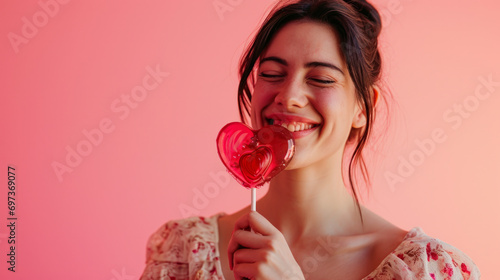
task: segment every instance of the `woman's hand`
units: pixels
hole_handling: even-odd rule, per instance
[[[232,270],[236,279],[253,279],[257,280],[266,279],[295,279],[293,280],[305,279],[302,272],[291,251],[282,233],[260,214],[253,211],[241,217],[236,223],[228,247],[229,266]]]

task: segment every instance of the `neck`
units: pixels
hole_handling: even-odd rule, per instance
[[[333,168],[331,163],[323,163],[303,168],[283,171],[271,181],[268,193],[258,202],[257,209],[262,214],[290,240],[295,240],[312,235],[343,235],[359,233],[361,229],[361,224],[357,207],[354,200],[345,187],[340,168]]]

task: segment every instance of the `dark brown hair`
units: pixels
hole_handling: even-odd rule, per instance
[[[368,2],[359,0],[299,0],[277,5],[265,20],[251,43],[242,56],[240,63],[240,80],[238,90],[238,106],[241,120],[246,123],[250,113],[253,86],[255,82],[254,70],[260,57],[276,34],[288,23],[301,20],[308,20],[327,24],[335,30],[339,37],[341,50],[356,90],[356,98],[366,114],[366,125],[360,129],[353,129],[349,137],[358,140],[349,162],[349,182],[362,220],[358,196],[353,182],[354,172],[354,166],[359,165],[361,172],[366,183],[370,184],[370,179],[362,153],[371,131],[375,116],[373,100],[371,93],[371,87],[379,81],[381,72],[381,58],[378,48],[378,39],[381,29],[381,21],[380,16],[376,9]]]

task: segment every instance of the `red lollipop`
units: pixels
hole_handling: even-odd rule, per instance
[[[295,149],[293,138],[291,132],[287,129],[281,126],[275,125],[267,126],[258,130],[253,130],[246,125],[238,122],[234,122],[228,124],[222,128],[217,137],[217,145],[219,156],[230,174],[243,186],[252,189],[252,210],[255,211],[255,189],[263,185],[270,180],[285,168],[293,156]]]

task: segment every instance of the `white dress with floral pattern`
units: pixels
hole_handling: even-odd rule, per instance
[[[140,279],[145,280],[224,280],[218,250],[218,232],[217,221],[223,212],[208,218],[200,217],[193,217],[181,220],[168,222],[158,229],[148,240],[146,258],[146,267]],[[402,242],[392,253],[388,255],[376,269],[361,280],[391,280],[395,279],[408,280],[422,279],[429,280],[438,280],[442,279],[449,280],[461,279],[470,280],[480,279],[480,273],[477,267],[469,257],[456,248],[437,239],[432,238],[425,234],[418,226],[409,231]]]

